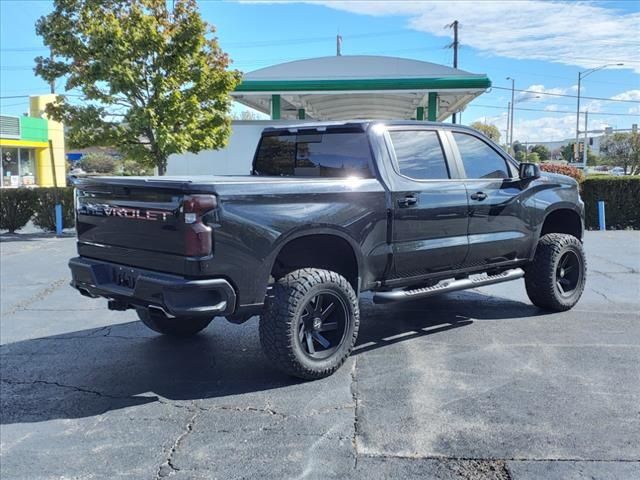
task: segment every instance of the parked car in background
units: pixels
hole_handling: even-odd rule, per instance
[[[620,167],[614,167],[608,172],[612,175],[617,176],[621,176],[625,175],[625,173],[624,168]]]

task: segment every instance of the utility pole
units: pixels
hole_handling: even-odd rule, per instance
[[[341,56],[342,37],[341,36],[338,32],[336,39],[336,56]]]
[[[588,111],[585,111],[585,117],[584,134],[584,138],[583,159],[583,168],[586,169],[587,165],[587,157],[588,135]]]
[[[55,94],[55,82],[53,79],[50,83],[50,92],[51,94]],[[50,48],[50,61],[53,62],[54,60],[54,55],[52,50]],[[55,177],[55,172],[54,175]]]
[[[511,80],[512,85],[511,92],[510,120],[509,145],[509,149],[513,152],[513,139],[514,117],[515,95],[515,79],[511,77],[507,77],[507,80]]]
[[[456,68],[458,67],[458,50],[459,46],[458,31],[459,24],[458,20],[454,20],[448,27],[453,29],[454,34],[454,38],[453,42],[449,46],[449,48],[453,48],[453,67]],[[455,111],[452,115],[452,123],[455,124],[457,123],[457,114]]]
[[[578,75],[577,98],[576,123],[576,139],[574,153],[574,161],[577,163],[579,160],[579,133],[580,111],[580,100],[581,86],[582,72],[579,72]]]

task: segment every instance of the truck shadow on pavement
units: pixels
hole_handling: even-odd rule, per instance
[[[0,358],[2,370],[0,396],[2,413],[0,423],[6,424],[89,417],[120,409],[156,402],[171,403],[262,392],[288,387],[301,388],[302,381],[287,376],[270,367],[260,348],[256,318],[240,326],[231,325],[222,319],[217,319],[201,335],[188,339],[174,339],[156,335],[137,321],[10,343],[0,347]],[[438,334],[483,320],[515,319],[536,316],[545,313],[531,305],[471,292],[458,293],[399,305],[376,306],[366,297],[361,302],[361,325],[359,338],[353,356],[395,343]],[[338,373],[326,382],[341,381]]]

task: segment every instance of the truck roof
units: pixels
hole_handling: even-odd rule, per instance
[[[292,133],[308,130],[321,131],[331,130],[354,131],[366,131],[371,125],[380,124],[391,126],[430,126],[440,128],[452,128],[476,131],[473,129],[464,125],[439,122],[412,120],[385,120],[371,119],[369,120],[328,121],[297,123],[294,121],[289,125],[281,125],[268,127],[263,130],[263,134],[268,135],[272,135],[285,132]]]

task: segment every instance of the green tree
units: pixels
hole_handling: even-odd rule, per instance
[[[626,133],[618,132],[605,137],[600,146],[600,152],[604,163],[622,166],[625,172],[634,175],[640,174],[640,135],[637,133]]]
[[[119,173],[124,176],[147,176],[152,174],[152,169],[140,164],[140,163],[130,159],[125,159],[120,162],[119,168]]]
[[[79,166],[87,173],[100,173],[104,174],[111,173],[115,173],[118,161],[112,156],[102,153],[90,153],[83,156],[79,162]]]
[[[538,153],[534,151],[532,151],[527,154],[526,159],[525,161],[531,163],[538,163],[542,160],[541,159]]]
[[[518,153],[519,152],[524,152],[525,148],[525,146],[517,140],[513,142],[513,147],[514,155]]]
[[[550,159],[550,153],[549,149],[545,145],[537,144],[532,147],[530,151],[538,154],[540,162],[541,161],[546,161]]]
[[[38,20],[36,30],[52,53],[52,57],[36,57],[36,74],[49,82],[65,79],[65,90],[82,93],[79,102],[60,95],[55,105],[48,106],[47,112],[51,117],[66,124],[71,143],[78,146],[117,146],[122,153],[146,166],[156,166],[160,174],[164,174],[169,154],[224,147],[230,133],[230,92],[234,90],[241,78],[239,71],[229,71],[229,58],[220,48],[213,34],[215,29],[204,21],[198,11],[195,0],[175,0],[173,9],[169,11],[166,0],[54,0],[54,11]]]
[[[576,143],[570,143],[561,148],[561,155],[564,160],[570,163],[574,161],[574,144]]]
[[[500,138],[500,134],[499,130],[495,125],[491,124],[486,124],[478,121],[471,123],[470,127],[475,129],[481,132],[495,142],[499,143]]]
[[[240,120],[244,121],[251,120],[262,120],[266,118],[266,116],[256,112],[246,109],[248,110],[243,110],[239,113],[232,114],[233,120]]]

